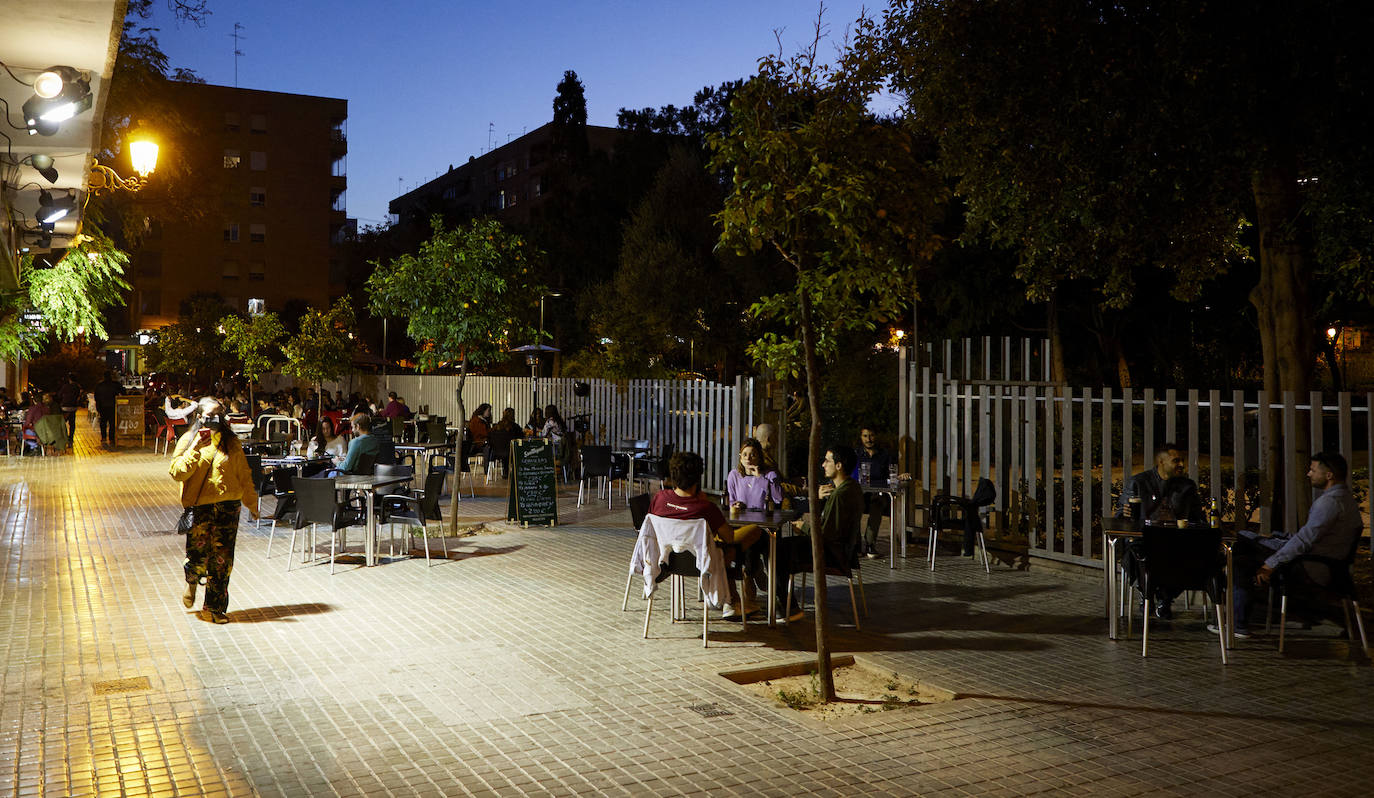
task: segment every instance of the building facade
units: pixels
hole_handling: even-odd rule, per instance
[[[470,157],[467,162],[457,167],[450,165],[445,173],[389,202],[392,221],[401,224],[421,222],[431,214],[442,212],[453,217],[473,217],[490,214],[512,221],[527,221],[533,211],[557,188],[550,180],[555,125],[548,123],[482,155]],[[589,148],[594,151],[610,152],[622,131],[617,128],[590,126],[585,127]]]
[[[232,309],[245,312],[249,299],[263,299],[268,310],[279,311],[291,301],[323,308],[344,291],[339,249],[355,228],[346,215],[347,100],[192,83],[174,83],[171,88],[180,111],[201,140],[190,167],[211,194],[210,211],[194,221],[150,220],[147,234],[134,253],[128,281],[134,286],[128,307],[131,330],[155,329],[174,321],[184,300],[196,294],[219,294]]]

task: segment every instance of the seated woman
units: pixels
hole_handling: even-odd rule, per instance
[[[764,509],[769,499],[776,506],[781,504],[783,493],[778,474],[773,468],[765,470],[763,446],[756,438],[747,438],[739,450],[739,465],[729,472],[727,480],[728,501],[732,509]]]
[[[331,418],[325,417],[318,423],[316,434],[309,442],[306,453],[307,457],[328,456],[340,461],[346,456],[347,446],[342,436],[337,435]]]
[[[524,428],[525,437],[533,437],[541,435],[546,424],[544,414],[539,408],[535,408],[530,414],[528,421]]]
[[[476,409],[468,422],[470,442],[475,451],[486,446],[491,427],[492,406],[488,403],[482,403]]]

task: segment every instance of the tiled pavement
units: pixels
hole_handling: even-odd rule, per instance
[[[83,422],[75,456],[0,460],[0,643],[4,656],[0,730],[0,795],[660,795],[1252,794],[1367,795],[1374,770],[1374,670],[1318,628],[1286,658],[1265,638],[1242,641],[1226,668],[1197,620],[1152,635],[1151,657],[1140,659],[1138,641],[1106,641],[1098,581],[1043,568],[982,570],[950,556],[932,576],[917,555],[896,571],[865,565],[870,616],[861,633],[841,625],[832,637],[836,651],[862,653],[902,673],[970,696],[943,705],[860,716],[826,726],[748,695],[715,674],[731,667],[797,659],[814,640],[810,621],[777,631],[712,624],[712,647],[702,650],[696,624],[671,626],[657,607],[649,641],[641,640],[642,603],[619,610],[632,538],[625,513],[562,507],[565,525],[463,539],[449,562],[406,560],[368,569],[310,566],[287,572],[283,537],[268,560],[266,532],[240,531],[228,626],[201,623],[179,605],[182,538],[170,533],[178,512],[165,458],[142,451],[100,452]],[[461,503],[467,519],[498,518],[505,500],[482,493]],[[837,584],[830,592],[833,619],[847,623],[848,594]],[[734,714],[706,719],[686,707],[711,702]],[[104,683],[143,677],[147,687]]]

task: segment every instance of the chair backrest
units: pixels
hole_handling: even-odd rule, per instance
[[[375,464],[373,468],[373,473],[377,476],[413,476],[414,472],[413,467],[406,465],[384,464]]]
[[[377,456],[369,453],[360,454],[355,470],[350,473],[362,475],[373,475],[376,466]]]
[[[446,475],[444,472],[431,472],[426,477],[424,494],[420,501],[421,513],[424,518],[442,520],[441,512],[440,495]]]
[[[297,514],[296,527],[299,528],[311,523],[333,525],[338,504],[335,478],[303,478],[294,480],[293,486],[297,497]]]
[[[673,455],[676,451],[676,446],[673,444],[664,444],[661,456],[658,462],[656,463],[657,469],[656,473],[660,480],[667,480],[669,476],[669,464]]]
[[[611,471],[611,447],[598,445],[587,445],[580,447],[581,467],[581,472],[584,479],[595,477],[602,477],[609,476]]]
[[[271,481],[273,488],[273,493],[278,496],[283,496],[293,491],[293,485],[296,475],[296,469],[288,467],[277,467],[271,474]]]
[[[255,490],[261,493],[264,482],[264,478],[261,455],[256,454],[246,455],[245,456],[249,466]]]
[[[389,427],[392,437],[397,440],[402,440],[405,426],[404,420],[399,417],[392,417],[389,421]]]
[[[442,421],[432,420],[426,423],[428,442],[437,443],[445,441],[447,434],[446,426]]]
[[[637,531],[642,528],[644,519],[648,514],[651,503],[651,497],[648,493],[633,495],[627,500],[630,508],[632,524]]]
[[[1152,586],[1182,590],[1208,589],[1210,578],[1219,573],[1221,558],[1221,530],[1209,528],[1180,528],[1176,526],[1147,524],[1143,527],[1142,538],[1146,568]]]
[[[395,445],[396,441],[392,437],[388,428],[384,427],[374,427],[371,434],[377,442],[379,447],[374,463],[392,464],[398,462],[396,455]]]
[[[519,429],[509,430],[502,430],[493,428],[488,437],[488,447],[490,459],[504,461],[509,458],[509,449],[511,441],[521,437]]]

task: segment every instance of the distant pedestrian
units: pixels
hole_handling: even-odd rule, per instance
[[[116,406],[116,398],[123,393],[122,385],[115,380],[113,371],[107,371],[103,380],[95,386],[93,390],[94,402],[99,419],[102,444],[114,444],[116,440],[115,418]]]
[[[67,442],[69,446],[74,443],[75,423],[76,413],[80,406],[84,393],[73,373],[68,373],[63,384],[57,392],[57,396],[66,426]]]
[[[181,505],[192,512],[192,526],[187,534],[184,573],[186,585],[182,598],[184,606],[191,608],[195,602],[197,586],[203,578],[206,586],[203,607],[197,617],[219,624],[227,623],[228,586],[232,570],[240,507],[246,507],[254,518],[258,518],[257,495],[250,469],[238,438],[222,417],[223,408],[218,400],[207,396],[198,400],[200,418],[178,442],[169,469],[170,476],[181,484]]]

